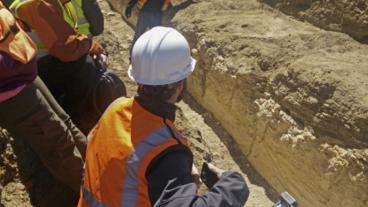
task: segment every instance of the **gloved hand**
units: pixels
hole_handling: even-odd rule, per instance
[[[128,5],[125,11],[125,16],[128,18],[132,17],[131,16],[134,5],[135,4],[131,5]]]
[[[104,50],[102,47],[97,41],[93,40],[92,41],[91,46],[89,52],[92,55],[101,56],[99,55],[103,54]]]

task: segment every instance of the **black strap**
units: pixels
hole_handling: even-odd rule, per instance
[[[0,43],[4,42],[8,37],[10,34],[11,33],[13,33],[15,35],[20,31],[16,24],[15,24],[11,26],[10,25],[10,30],[0,39]]]
[[[172,137],[173,138],[179,143],[177,144],[183,145],[183,144],[180,139],[181,138],[176,137],[176,136],[173,130],[166,121],[166,119],[167,118],[163,117],[163,121],[166,126],[169,130],[170,133]]]

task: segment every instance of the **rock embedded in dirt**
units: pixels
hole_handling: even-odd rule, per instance
[[[2,205],[6,207],[18,207],[20,206],[25,207],[29,207],[33,206],[29,203],[29,198],[27,193],[25,190],[25,186],[18,182],[13,182],[9,183],[2,189],[0,201],[0,205]]]

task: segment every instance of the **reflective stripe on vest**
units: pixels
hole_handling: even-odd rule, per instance
[[[82,0],[71,0],[71,2],[70,2],[76,10],[78,26],[78,31],[82,34],[86,35],[87,36],[91,36],[91,34],[89,28],[90,27],[89,23],[86,18],[84,12],[82,8]]]
[[[138,186],[139,182],[138,175],[138,169],[143,159],[149,151],[153,148],[163,143],[169,139],[173,139],[171,136],[170,130],[167,126],[163,126],[163,127],[154,132],[138,144],[132,154],[129,156],[127,169],[129,173],[125,178],[125,182],[124,190],[122,194],[121,206],[136,206],[137,199],[138,193]]]
[[[77,10],[71,2],[69,2],[63,5],[60,0],[57,0],[59,4],[60,8],[61,8],[63,13],[64,19],[69,25],[75,29],[78,29],[78,17]]]
[[[63,10],[64,20],[69,23],[68,24],[74,28],[79,32],[87,36],[90,36],[89,25],[88,21],[85,17],[84,12],[82,8],[82,0],[72,0],[63,6],[59,0],[60,5]]]
[[[136,102],[131,99],[125,99],[113,103],[105,113],[101,119],[97,127],[90,133],[91,139],[88,145],[86,161],[84,183],[82,188],[82,192],[78,207],[116,207],[121,206],[136,207],[151,206],[148,193],[148,185],[145,177],[147,169],[151,161],[158,155],[170,147],[179,144],[177,138],[186,145],[186,142],[175,129],[171,122],[168,121],[167,125],[163,123],[163,119],[146,111]],[[132,126],[121,126],[125,129],[119,129],[121,123],[132,123]],[[144,132],[145,128],[149,128],[154,125],[152,132]],[[140,124],[135,126],[134,122]],[[133,118],[129,117],[133,113]],[[145,134],[143,138],[139,136]],[[117,194],[111,194],[112,191]]]
[[[91,192],[84,186],[82,188],[83,197],[85,201],[88,205],[90,207],[109,207],[107,206],[95,198]]]

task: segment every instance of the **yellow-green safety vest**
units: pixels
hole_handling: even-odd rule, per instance
[[[82,8],[82,0],[72,0],[66,4],[65,5],[65,6],[69,12],[75,12],[74,14],[66,15],[68,16],[67,18],[64,12],[64,18],[68,23],[69,25],[74,26],[75,22],[77,23],[77,27],[76,29],[82,34],[89,36],[91,35],[89,28],[90,26],[85,16],[84,12]],[[76,17],[76,22],[75,20],[71,20],[70,17]]]
[[[69,25],[81,33],[90,36],[89,28],[89,24],[84,15],[84,13],[82,9],[82,0],[72,0],[63,6],[60,0],[57,0],[62,10],[64,19]],[[35,43],[37,45],[38,51],[38,55],[37,53],[38,58],[40,58],[47,55],[48,54],[48,50],[39,37],[39,36],[35,30],[31,29],[31,31],[26,33],[28,33],[28,34]],[[29,2],[31,1],[29,0],[16,0],[11,4],[10,9],[14,14],[18,19],[18,14],[17,12],[19,8]]]

